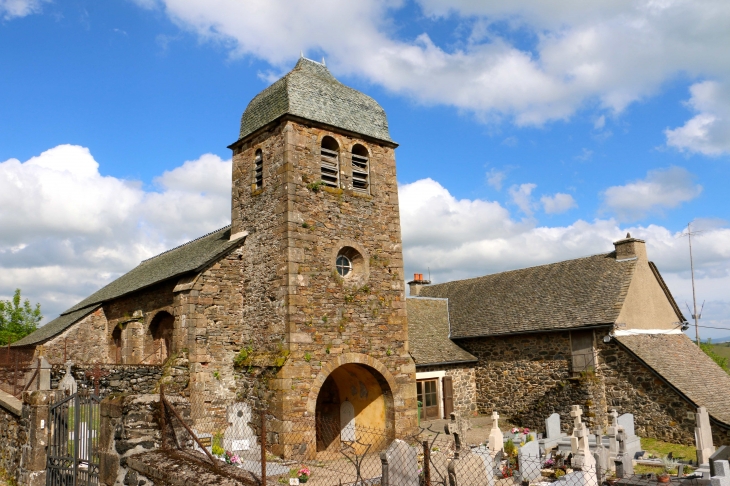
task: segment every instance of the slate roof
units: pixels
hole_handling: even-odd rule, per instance
[[[705,406],[712,418],[730,426],[730,376],[723,370],[684,334],[665,335],[660,334],[648,335],[637,334],[628,336],[616,336],[616,340],[679,391],[698,406]]]
[[[96,309],[102,303],[145,288],[160,282],[192,272],[199,271],[209,263],[243,242],[242,238],[230,241],[230,225],[158,255],[142,262],[136,267],[61,314],[61,316],[41,327],[38,330],[13,344],[14,346],[33,345],[44,341],[58,334]]]
[[[449,339],[448,301],[444,299],[437,299],[416,297],[406,299],[408,317],[410,353],[417,366],[439,364],[476,362],[478,359],[457,345]]]
[[[634,272],[636,260],[616,261],[614,252],[578,259],[423,287],[420,296],[448,298],[452,339],[529,332],[566,329],[613,324],[619,314]]]
[[[384,110],[374,99],[337,81],[325,65],[301,57],[293,70],[257,95],[248,105],[242,116],[239,140],[284,115],[289,114],[343,129],[392,143],[389,133],[387,118]]]

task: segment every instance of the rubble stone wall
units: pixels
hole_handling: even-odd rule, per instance
[[[426,366],[418,367],[416,372],[444,371],[446,376],[452,376],[454,410],[460,413],[464,416],[469,416],[478,412],[477,404],[476,385],[476,370],[473,364],[464,365],[452,364],[453,365],[435,366]]]
[[[62,363],[64,358],[76,362],[91,362],[96,361],[104,363],[109,362],[109,327],[104,309],[101,307],[85,317],[59,335],[46,342],[43,346],[43,354],[50,363]]]
[[[20,473],[19,469],[23,445],[27,443],[28,435],[25,425],[22,419],[13,413],[8,411],[4,407],[0,407],[0,444],[3,444],[0,448],[0,477],[3,476],[13,478],[17,481]]]

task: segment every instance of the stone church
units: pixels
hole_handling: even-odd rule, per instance
[[[172,354],[186,353],[190,363],[190,392],[213,396],[222,403],[238,400],[264,402],[269,411],[284,420],[307,416],[340,421],[341,407],[352,407],[356,425],[366,425],[389,436],[401,435],[416,426],[415,366],[409,351],[395,158],[396,143],[391,139],[384,109],[371,98],[338,82],[324,65],[302,58],[291,72],[255,96],[242,115],[238,140],[228,147],[233,151],[231,225],[151,258],[70,309],[18,343],[16,347],[42,346],[47,359],[110,363],[159,363]],[[328,438],[317,437],[318,446]]]
[[[583,405],[591,422],[604,425],[609,409],[635,413],[639,434],[689,442],[695,407],[706,406],[720,432],[730,429],[730,378],[680,332],[685,320],[654,265],[648,261],[643,241],[629,238],[617,242],[612,253],[433,286],[419,276],[411,282],[411,298],[406,300],[395,161],[396,143],[391,139],[384,109],[371,98],[338,82],[323,64],[301,58],[292,71],[255,96],[242,115],[238,140],[229,146],[233,153],[231,225],[149,259],[13,345],[45,356],[52,362],[120,364],[160,364],[182,355],[189,361],[190,397],[204,396],[216,410],[237,400],[262,405],[284,422],[306,417],[340,423],[345,410],[357,424],[396,438],[415,429],[421,401],[423,418],[446,417],[451,411],[488,413],[495,409],[525,426],[542,429],[542,420],[556,410],[567,419],[571,404]],[[317,426],[316,448],[327,447],[333,438],[321,436]]]

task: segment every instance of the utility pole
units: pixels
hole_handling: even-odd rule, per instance
[[[700,343],[699,327],[698,325],[699,317],[697,312],[696,299],[696,295],[694,275],[692,248],[691,237],[692,239],[691,223],[688,223],[688,229],[687,233],[689,244],[690,259],[691,269],[691,277],[693,297],[693,314],[692,316],[694,320],[696,333],[696,343],[699,347]]]

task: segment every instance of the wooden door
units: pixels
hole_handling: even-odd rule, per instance
[[[429,380],[417,381],[417,389],[418,399],[422,404],[422,419],[427,420],[435,419],[439,418],[439,404],[438,379],[433,379]]]
[[[451,413],[454,411],[453,394],[453,381],[451,376],[443,376],[443,389],[444,411],[444,418],[449,418]]]

